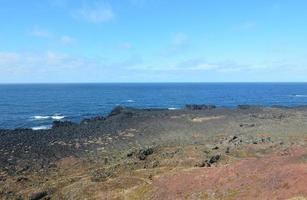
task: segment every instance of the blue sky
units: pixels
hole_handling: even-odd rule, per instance
[[[307,81],[307,1],[303,0],[163,0],[31,0],[24,1],[15,0],[0,0],[0,83],[82,82],[289,82],[298,82]]]

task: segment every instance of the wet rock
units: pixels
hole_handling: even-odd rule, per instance
[[[214,109],[217,107],[214,105],[207,105],[203,104],[201,105],[193,104],[189,104],[185,106],[185,109],[190,110],[203,110]]]
[[[93,118],[87,119],[82,120],[80,124],[87,124],[93,122],[104,121],[106,118],[102,116],[98,116]]]
[[[242,110],[246,110],[251,108],[254,106],[248,105],[238,105],[237,108]]]
[[[77,124],[74,123],[69,121],[54,121],[52,127],[53,129],[65,127],[70,127]]]
[[[134,117],[133,116],[133,112],[128,111],[123,114],[128,118]]]
[[[115,107],[109,114],[108,117],[114,116],[120,114],[124,111],[124,107],[120,106]]]

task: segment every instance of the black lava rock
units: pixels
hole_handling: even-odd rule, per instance
[[[138,154],[138,158],[141,160],[145,160],[147,156],[153,154],[154,150],[152,149],[154,148],[148,147],[147,148],[141,149]]]
[[[201,105],[193,104],[189,104],[185,106],[185,109],[190,110],[203,110],[214,109],[217,107],[214,105],[207,105],[203,104]]]
[[[215,163],[216,163],[220,160],[221,156],[219,155],[214,155],[216,156],[212,156],[207,162],[208,166],[210,166]]]
[[[77,124],[74,123],[69,121],[54,121],[52,127],[53,129],[58,128],[65,127],[69,127]]]
[[[124,107],[120,106],[115,107],[109,114],[108,117],[114,116],[120,114],[124,111]]]
[[[48,195],[48,191],[39,191],[41,192],[34,193],[30,195],[29,200],[38,200],[42,199]]]

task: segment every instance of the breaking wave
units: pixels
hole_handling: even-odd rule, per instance
[[[50,125],[45,125],[41,126],[33,127],[30,129],[35,130],[46,130],[51,129],[52,126]]]
[[[307,98],[307,95],[294,95],[294,97]]]
[[[56,120],[60,120],[65,118],[65,116],[60,115],[46,116],[41,116],[37,115],[39,116],[33,116],[33,119],[36,120],[46,120],[51,119]]]

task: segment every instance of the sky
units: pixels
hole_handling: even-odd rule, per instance
[[[301,0],[119,0],[0,0],[0,83],[40,83],[111,82],[307,82],[307,0]]]

